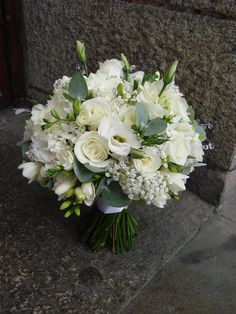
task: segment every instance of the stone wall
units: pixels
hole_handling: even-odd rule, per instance
[[[78,38],[86,43],[91,69],[95,70],[97,60],[102,61],[107,58],[119,57],[120,52],[124,52],[131,62],[147,71],[155,69],[165,70],[169,63],[177,58],[180,62],[176,80],[189,102],[194,107],[199,118],[214,125],[214,129],[209,132],[209,140],[217,146],[214,151],[206,153],[207,168],[197,170],[189,184],[190,188],[206,200],[215,203],[219,201],[227,172],[236,167],[236,158],[232,164],[236,140],[235,80],[236,76],[236,4],[234,0],[223,1],[197,0],[133,0],[127,1],[123,0],[48,0],[44,1],[34,0],[22,0],[22,4],[26,38],[25,61],[28,93],[31,98],[46,99],[47,95],[51,91],[54,80],[64,74],[72,74],[76,66],[75,41]]]

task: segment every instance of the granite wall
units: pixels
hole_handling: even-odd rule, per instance
[[[91,69],[96,69],[97,61],[102,61],[107,58],[119,57],[120,52],[124,52],[132,63],[145,70],[159,69],[163,72],[170,62],[178,58],[180,62],[176,79],[189,102],[195,109],[198,117],[205,122],[211,122],[214,126],[213,130],[208,133],[209,140],[216,145],[215,151],[206,151],[206,157],[207,167],[197,170],[189,183],[189,187],[207,201],[217,204],[224,186],[226,174],[236,167],[236,158],[233,159],[236,140],[236,116],[235,93],[236,69],[236,2],[232,0],[198,0],[164,0],[67,0],[21,0],[26,39],[25,54],[26,83],[29,96],[36,99],[45,100],[52,89],[52,85],[55,79],[65,74],[69,75],[73,73],[76,65],[75,42],[78,38],[86,43]]]

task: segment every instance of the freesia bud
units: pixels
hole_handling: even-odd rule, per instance
[[[130,72],[131,67],[126,57],[122,52],[121,55],[121,60],[124,64],[124,67],[127,72]]]
[[[76,198],[79,202],[84,201],[85,197],[85,195],[80,187],[76,187],[78,188],[75,188],[74,193],[76,197]]]
[[[70,201],[66,201],[62,203],[60,207],[60,210],[62,210],[66,209],[70,206],[72,202]]]
[[[84,43],[78,40],[76,42],[76,49],[77,55],[80,61],[85,64],[87,60],[86,58],[85,47]]]
[[[132,148],[130,152],[130,157],[134,159],[142,159],[146,157],[145,151],[144,153],[143,151],[136,149]]]
[[[75,102],[74,100],[73,107],[74,114],[77,115],[75,116],[79,115],[81,108],[81,102],[78,98]]]
[[[169,84],[171,83],[174,77],[178,63],[177,59],[175,62],[173,62],[165,74],[163,80],[164,84],[168,85]]]

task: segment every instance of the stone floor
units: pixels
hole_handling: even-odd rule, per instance
[[[213,300],[220,302],[220,296],[229,295],[219,304],[224,305],[232,294],[234,282],[230,279],[236,268],[232,259],[235,246],[234,223],[213,215],[214,208],[189,192],[184,193],[180,202],[170,202],[164,210],[138,206],[131,208],[139,223],[139,235],[133,251],[122,255],[113,255],[107,248],[96,254],[89,251],[80,240],[77,230],[79,219],[64,219],[57,208],[58,204],[55,197],[35,184],[29,185],[16,168],[21,161],[20,152],[14,143],[21,138],[27,113],[16,117],[11,109],[0,112],[0,222],[0,305],[0,313],[120,313],[180,313],[182,303],[182,313],[205,313],[214,314],[215,307],[206,312],[194,312],[196,303],[208,301],[206,295],[209,294],[209,307]],[[209,217],[211,217],[210,227],[203,227],[198,235],[162,273],[160,271],[196,234]],[[204,270],[207,263],[212,264],[212,273]],[[198,273],[194,273],[194,267],[199,267]],[[215,255],[219,263],[214,265]],[[192,312],[187,308],[192,304]],[[227,307],[233,309],[233,303]],[[211,296],[211,289],[216,292]],[[196,291],[196,299],[192,302]],[[197,237],[203,237],[202,242]],[[201,287],[207,292],[203,293]]]
[[[198,234],[143,290],[139,294],[122,313],[125,314],[189,314],[232,314],[236,313],[236,222],[221,216],[217,214],[208,221],[202,228]]]

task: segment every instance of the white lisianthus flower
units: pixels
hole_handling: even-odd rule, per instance
[[[180,123],[182,122],[178,123],[177,122],[175,130],[183,134],[185,135],[183,136],[188,136],[193,137],[194,135],[194,133],[193,128],[191,124],[184,122],[186,123]]]
[[[172,192],[176,194],[181,191],[183,191],[187,188],[185,187],[186,181],[186,180],[190,177],[181,173],[175,173],[168,171],[163,171],[162,173],[166,179],[168,187],[169,187]]]
[[[105,116],[109,116],[111,113],[111,107],[107,101],[107,100],[101,97],[96,97],[94,98],[86,101],[82,103],[80,114],[78,115],[76,120],[79,125],[89,126],[90,131],[91,130],[97,130],[98,127],[101,119]]]
[[[67,175],[63,172],[56,177],[56,178],[53,189],[56,195],[57,194],[59,197],[59,199],[63,198],[64,195],[74,186],[76,182],[76,178],[75,176],[71,176]]]
[[[158,193],[152,201],[152,203],[156,206],[160,208],[163,208],[166,204],[167,200],[170,199],[170,195],[167,193]]]
[[[91,206],[92,205],[96,195],[95,190],[95,188],[93,182],[89,182],[87,183],[83,183],[81,186],[81,190],[85,197],[84,202],[87,206]]]
[[[100,135],[108,140],[108,146],[111,152],[112,152],[120,156],[127,156],[130,152],[131,147],[135,148],[139,148],[140,144],[132,130],[122,123],[118,117],[107,117],[109,118],[104,118],[102,119],[98,129],[99,136]]]
[[[152,154],[152,152],[148,149],[144,150],[144,151],[147,156],[145,158],[141,159],[134,159],[133,162],[136,169],[141,173],[147,175],[155,175],[156,171],[161,167],[161,160],[159,156],[157,155]]]
[[[145,82],[142,90],[137,97],[138,101],[144,104],[156,104],[159,98],[159,94],[163,85],[163,81],[161,80],[162,81],[149,82]]]
[[[19,169],[23,169],[22,175],[28,179],[29,179],[29,183],[30,183],[35,180],[36,180],[40,172],[40,170],[42,166],[43,165],[37,162],[24,162],[26,163],[22,163],[18,168]]]
[[[107,166],[109,162],[108,157],[109,151],[107,143],[107,140],[103,137],[102,137],[95,131],[90,131],[81,135],[75,144],[74,148],[74,152],[78,160],[83,164],[89,163],[91,166],[100,167],[105,167]]]
[[[101,63],[99,63],[99,66],[101,73],[105,74],[107,78],[112,77],[122,77],[123,75],[123,64],[120,60],[116,59],[112,59],[110,60],[106,60],[105,62]]]
[[[182,135],[180,134],[178,134],[175,136],[168,142],[166,152],[167,156],[169,156],[170,163],[171,162],[172,162],[179,165],[185,165],[187,158],[190,154],[190,144],[188,140]]]
[[[121,120],[124,124],[130,128],[131,128],[131,126],[135,124],[136,120],[136,113],[135,106],[129,106],[125,105],[121,107],[119,114]]]

